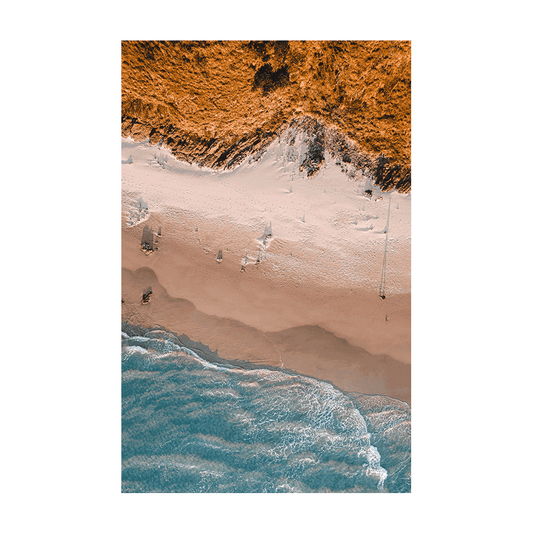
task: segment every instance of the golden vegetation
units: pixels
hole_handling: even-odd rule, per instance
[[[162,140],[178,158],[214,167],[231,166],[269,143],[293,118],[307,115],[318,119],[326,126],[335,126],[376,162],[374,174],[385,188],[395,186],[401,190],[410,189],[410,136],[411,51],[409,41],[202,41],[196,42],[124,41],[122,45],[122,133],[137,138],[149,138],[154,144]]]

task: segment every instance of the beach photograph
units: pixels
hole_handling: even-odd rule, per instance
[[[122,491],[131,492],[411,492],[411,50],[409,41],[122,41],[121,71],[122,429]]]

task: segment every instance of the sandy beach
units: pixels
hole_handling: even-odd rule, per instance
[[[123,140],[123,172],[122,255],[123,319],[134,323],[157,324],[204,344],[224,358],[283,367],[331,382],[345,391],[388,395],[410,403],[410,196],[396,193],[386,195],[375,189],[370,197],[363,192],[370,186],[361,175],[351,181],[333,160],[326,163],[325,170],[310,180],[299,176],[297,158],[291,156],[299,145],[290,146],[282,137],[257,161],[250,161],[230,172],[215,172],[176,161],[164,148]],[[389,222],[386,299],[378,297],[388,218]],[[140,248],[144,227],[153,229],[156,250],[147,256]],[[153,292],[148,304],[141,305],[142,292],[150,286]],[[216,261],[221,250],[222,262]]]

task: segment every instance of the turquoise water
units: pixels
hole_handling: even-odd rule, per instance
[[[328,383],[288,371],[255,367],[245,369],[228,363],[210,362],[183,346],[177,337],[161,329],[144,329],[123,324],[122,343],[122,492],[410,492],[410,409],[407,404],[387,397],[348,395]]]

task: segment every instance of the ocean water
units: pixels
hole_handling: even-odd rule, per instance
[[[122,330],[122,492],[221,492],[244,493],[269,492],[410,492],[411,418],[409,405],[397,400],[381,396],[350,395],[325,382],[289,371],[258,367],[242,368],[234,364],[209,361],[182,345],[178,337],[160,328],[142,328],[124,323]]]

